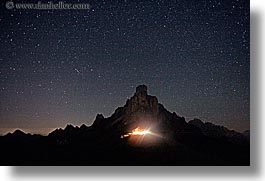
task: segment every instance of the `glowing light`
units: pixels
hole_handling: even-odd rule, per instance
[[[137,128],[132,131],[132,135],[143,135],[148,134],[151,132],[148,130],[143,130],[138,127],[139,128]]]
[[[129,137],[130,136],[135,136],[133,135],[138,136],[136,135],[140,136],[143,136],[147,134],[151,134],[152,133],[148,130],[139,128],[138,126],[137,129],[136,127],[133,131],[132,129],[132,132],[126,134],[121,136],[121,138]]]

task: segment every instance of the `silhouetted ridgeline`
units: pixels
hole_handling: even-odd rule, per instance
[[[191,120],[187,123],[184,118],[177,115],[166,110],[163,105],[159,103],[156,97],[147,94],[147,88],[145,85],[137,86],[136,92],[133,97],[128,100],[124,106],[117,108],[113,115],[107,118],[99,114],[91,127],[84,125],[77,127],[68,124],[65,129],[56,129],[47,136],[26,134],[19,130],[0,137],[1,155],[0,164],[3,165],[250,165],[250,157],[249,131],[242,133],[230,130],[222,126],[218,126],[211,123],[204,123],[198,119]],[[150,130],[151,133],[143,136],[128,134],[136,128],[142,128]]]

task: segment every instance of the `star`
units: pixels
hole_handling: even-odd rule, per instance
[[[75,67],[75,71],[79,74],[82,73],[76,68]]]

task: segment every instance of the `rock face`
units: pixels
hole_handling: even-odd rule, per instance
[[[154,127],[160,131],[175,134],[175,132],[181,133],[188,132],[192,132],[186,130],[192,130],[195,128],[186,123],[185,118],[179,117],[176,113],[172,113],[166,110],[163,105],[159,103],[157,98],[154,96],[148,95],[147,89],[147,85],[139,85],[136,89],[136,91],[132,97],[127,100],[126,104],[122,107],[117,108],[112,116],[108,118],[104,118],[101,114],[98,114],[94,123],[93,122],[93,127],[100,129],[109,129],[119,131],[121,132],[131,130],[137,127],[150,127],[150,126]],[[193,133],[199,131],[192,131]]]
[[[131,97],[128,101],[127,99],[126,105],[122,108],[124,109],[124,113],[123,118],[121,122],[125,127],[126,124],[128,128],[131,129],[134,127],[137,127],[137,125],[140,125],[144,127],[148,127],[148,125],[153,124],[157,124],[158,120],[159,108],[158,100],[155,96],[151,96],[147,94],[147,88],[145,85],[141,85],[136,88],[136,92],[133,97]]]
[[[155,96],[151,96],[147,94],[147,86],[143,85],[141,85],[136,88],[136,92],[132,98],[128,100],[125,107],[126,107],[126,114],[128,115],[132,114],[136,112],[150,112],[150,114],[158,115],[158,101],[156,97]]]
[[[104,129],[109,128],[119,130],[125,130],[131,129],[141,122],[142,126],[144,124],[149,124],[157,122],[157,118],[159,113],[159,106],[157,98],[155,96],[151,96],[147,94],[147,86],[143,85],[141,85],[136,88],[136,92],[135,93],[131,98],[127,100],[126,104],[122,107],[117,108],[112,116],[108,118],[104,118],[103,115],[99,114],[96,117],[96,119],[93,125],[95,127],[102,128]]]
[[[122,107],[117,108],[112,116],[108,118],[104,118],[101,114],[98,114],[95,121],[93,125],[95,127],[106,129],[110,128],[111,129],[115,129],[121,131],[126,131],[138,126],[139,125],[144,126],[148,126],[148,124],[157,124],[159,119],[158,119],[160,111],[160,106],[156,97],[148,95],[147,90],[147,86],[145,85],[139,85],[136,89],[135,93],[131,98],[127,100],[126,104]]]

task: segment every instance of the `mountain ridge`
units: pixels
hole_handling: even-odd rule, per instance
[[[105,118],[102,114],[97,114],[95,120],[91,126],[83,124],[79,126],[74,126],[68,123],[64,129],[58,128],[51,132],[46,136],[36,136],[18,131],[0,137],[0,145],[8,148],[0,151],[7,155],[14,154],[14,157],[7,157],[0,161],[4,164],[30,164],[35,165],[39,163],[46,165],[66,165],[70,164],[79,165],[249,165],[249,139],[245,138],[251,133],[245,132],[244,134],[233,131],[221,126],[210,123],[205,123],[198,119],[196,119],[186,122],[185,118],[178,115],[174,112],[169,112],[158,100],[155,96],[148,95],[147,86],[139,85],[132,97],[126,101],[125,105],[117,108],[111,116]],[[17,151],[19,147],[22,152],[20,155]],[[147,134],[142,136],[141,130]],[[26,155],[27,160],[24,159]]]

